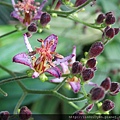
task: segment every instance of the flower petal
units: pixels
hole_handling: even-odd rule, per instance
[[[39,75],[39,73],[35,71],[32,76],[32,78],[37,78]]]
[[[30,68],[34,68],[32,66],[31,60],[30,62],[29,56],[25,53],[21,53],[16,55],[13,57],[13,62],[19,63],[29,66]]]
[[[42,11],[43,7],[44,7],[46,2],[48,1],[46,0],[44,0],[40,5],[40,6],[36,14],[33,19],[34,20],[39,20],[40,19],[43,12]]]
[[[72,54],[74,54],[74,57],[71,58],[70,64],[73,64],[76,60],[76,46],[73,46],[73,49]]]
[[[30,44],[26,34],[24,34],[24,41],[27,48],[29,52],[32,52],[33,50]]]
[[[61,74],[61,72],[59,68],[57,67],[51,67],[51,68],[46,70],[46,72],[47,72],[54,76],[58,78],[60,78]]]
[[[23,22],[23,18],[20,17],[17,11],[14,11],[11,13],[11,17],[18,19],[20,22]]]
[[[71,87],[74,92],[75,93],[79,92],[80,88],[80,82],[78,81],[76,82],[69,82],[69,83]]]
[[[44,41],[44,45],[47,46],[48,44],[52,44],[49,42],[53,42],[53,44],[51,46],[51,52],[54,52],[56,48],[58,41],[58,37],[56,35],[52,34],[51,35],[47,37]]]
[[[88,81],[87,84],[94,87],[98,87],[98,84],[94,83],[90,81]]]
[[[62,68],[64,74],[70,73],[68,66],[68,62],[64,62],[60,64]]]
[[[59,83],[63,81],[64,79],[64,77],[59,77],[61,78],[55,78],[50,80],[50,82]]]
[[[69,56],[65,57],[62,59],[56,59],[56,61],[52,62],[57,65],[58,65],[64,62],[69,61],[73,56],[74,58],[74,54],[70,54]]]

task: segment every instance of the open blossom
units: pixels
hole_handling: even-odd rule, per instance
[[[75,54],[70,54],[69,56],[65,57],[64,57],[61,55],[55,52],[58,41],[58,37],[56,35],[52,34],[45,39],[46,40],[41,40],[41,39],[37,41],[41,42],[41,47],[34,48],[36,49],[34,50],[33,50],[26,35],[27,34],[24,34],[24,38],[25,44],[29,52],[28,54],[24,53],[20,53],[14,56],[13,58],[13,62],[20,63],[28,66],[32,69],[34,70],[32,77],[32,78],[36,78],[37,77],[41,74],[45,72],[47,72],[56,77],[60,77],[61,75],[61,70],[56,66],[71,59],[74,55]],[[56,60],[54,60],[54,58],[59,59],[58,61]]]
[[[35,2],[35,0],[23,0],[22,2],[20,1],[18,1],[16,5],[14,0],[11,0],[14,8],[14,10],[11,14],[11,16],[19,20],[23,25],[27,26],[31,24],[33,22],[37,20],[40,20],[41,16],[44,12],[42,12],[42,10],[44,6],[47,1],[48,0],[43,0],[43,2],[41,3]]]
[[[68,68],[71,68],[72,70],[71,66],[72,68],[72,64],[76,61],[76,48],[74,45],[73,49],[72,54],[74,54],[74,57],[71,58],[70,62],[67,62],[67,61],[60,64],[62,67],[64,75],[65,74],[69,74],[70,73],[70,69]],[[80,78],[78,78],[75,76],[72,77],[67,79],[67,81],[71,87],[74,92],[77,93],[80,89]],[[52,82],[56,82],[57,83],[62,82],[65,78],[66,77],[61,77],[59,78],[55,78],[50,81]],[[59,60],[58,58],[57,63]]]

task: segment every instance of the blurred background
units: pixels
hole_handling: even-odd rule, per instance
[[[95,41],[101,40],[102,36],[102,32],[96,29],[90,28],[79,23],[74,22],[65,18],[57,17],[52,17],[50,24],[50,29],[44,29],[43,32],[34,34],[32,38],[30,38],[30,42],[33,47],[39,46],[37,39],[40,38],[45,39],[49,35],[53,33],[58,35],[59,40],[57,48],[57,52],[65,56],[70,54],[74,45],[78,46],[77,47],[77,61],[84,57],[84,52],[88,51],[92,43]],[[28,70],[28,67],[18,64],[12,62],[12,57],[18,53],[24,52],[28,52],[24,44],[22,34],[26,32],[20,30],[16,32],[16,25],[19,25],[19,22],[11,17],[10,14],[13,10],[12,6],[7,6],[2,4],[3,0],[0,0],[0,64],[10,70],[15,72],[19,75],[26,74],[26,70]],[[120,82],[120,33],[114,37],[105,47],[104,51],[101,55],[97,57],[98,64],[97,65],[97,70],[95,73],[95,77],[91,80],[94,82],[100,84],[105,78],[109,76],[112,81]],[[31,109],[32,113],[49,114],[72,114],[76,110],[65,102],[58,98],[53,96],[47,95],[31,95],[27,96],[23,102],[21,106],[26,105]],[[120,27],[120,0],[97,0],[96,5],[92,6],[92,8],[90,4],[86,6],[84,11],[79,12],[79,18],[84,21],[91,23],[94,23],[97,17],[100,12],[107,13],[105,12],[113,11],[116,17],[116,23],[111,27]],[[5,84],[0,86],[4,91],[8,93],[7,98],[0,94],[0,111],[6,110],[12,113],[14,108],[22,94],[22,90],[15,81],[11,83]],[[29,79],[20,80],[29,88],[44,90],[48,90],[54,88],[56,85],[48,82],[42,82],[38,79],[34,79],[28,78]],[[115,109],[110,113],[119,114],[120,112],[120,106],[119,102],[120,98],[120,93],[116,96],[105,96],[115,102]],[[67,89],[66,85],[61,88],[59,92],[66,96],[71,97],[78,97],[82,94],[74,94],[72,90]],[[12,77],[10,75],[1,69],[0,70],[0,80],[6,79]],[[75,102],[79,107],[83,107],[85,101],[83,102]],[[67,6],[62,5],[61,9],[66,10],[68,9]],[[4,0],[4,2],[11,4],[11,0]],[[50,5],[51,1],[49,0],[46,7]],[[13,33],[5,36],[3,35],[10,32]],[[88,93],[91,88],[87,86]],[[76,0],[70,0],[74,3]],[[94,108],[93,112],[96,109]],[[38,0],[41,1],[43,0]]]

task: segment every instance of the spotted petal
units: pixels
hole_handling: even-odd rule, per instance
[[[52,53],[53,52],[57,49],[56,48],[58,41],[58,37],[56,35],[52,34],[51,35],[47,37],[44,41],[44,45],[47,46],[49,44],[51,44],[49,43],[53,41],[53,43],[50,48]]]
[[[73,64],[76,60],[76,46],[73,46],[73,49],[72,54],[74,54],[74,57],[71,58],[70,64]]]
[[[70,55],[61,59],[56,59],[56,61],[54,61],[54,64],[58,65],[64,62],[69,61],[73,56],[74,58],[74,54],[70,54]]]
[[[64,74],[70,73],[68,66],[68,62],[64,62],[60,64],[62,68]]]
[[[48,1],[46,0],[44,0],[40,5],[40,6],[36,14],[33,19],[34,20],[39,20],[40,19],[43,12],[42,11],[43,7],[44,7],[46,2]]]
[[[51,68],[46,70],[46,72],[47,72],[54,76],[58,78],[60,78],[61,74],[61,72],[59,68],[57,67],[51,67]]]
[[[32,75],[32,78],[37,78],[39,75],[39,73],[35,71]]]
[[[50,82],[59,83],[63,81],[64,79],[64,77],[59,77],[61,78],[55,78],[50,80]]]
[[[32,66],[31,60],[30,62],[29,56],[25,53],[20,53],[16,55],[13,57],[13,62],[20,63],[30,67],[30,68],[34,68]]]
[[[24,34],[24,41],[27,48],[29,52],[32,52],[33,50],[30,44],[26,34]]]
[[[80,82],[79,81],[75,82],[76,81],[72,82],[69,82],[69,83],[71,87],[74,92],[75,93],[79,92],[80,88]]]
[[[18,19],[20,22],[23,22],[23,18],[20,17],[17,11],[14,11],[11,13],[11,17]]]

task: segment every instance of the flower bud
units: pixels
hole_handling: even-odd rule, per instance
[[[81,72],[82,70],[82,64],[78,61],[77,61],[73,63],[72,66],[72,72],[73,74],[77,74]]]
[[[88,53],[90,58],[93,57],[95,57],[102,53],[102,52],[104,48],[104,46],[102,42],[96,42],[93,44],[92,45],[90,48],[89,53]]]
[[[89,112],[91,111],[94,106],[94,104],[90,104],[86,107],[86,111]]]
[[[105,14],[101,14],[103,13],[99,14],[96,20],[96,23],[99,24],[103,23],[104,19],[106,18]]]
[[[116,35],[119,33],[120,29],[120,28],[113,28],[115,32],[115,36]]]
[[[10,115],[8,111],[1,111],[0,114],[0,120],[9,120]]]
[[[100,86],[104,88],[105,90],[106,91],[110,89],[111,85],[111,80],[108,76],[105,80],[103,80]]]
[[[27,120],[32,116],[32,112],[25,106],[24,106],[20,109],[19,118],[22,120]]]
[[[92,69],[88,68],[87,68],[83,70],[82,73],[82,77],[84,81],[87,81],[93,78],[94,74],[94,71]]]
[[[115,95],[118,94],[119,90],[120,92],[120,84],[117,82],[112,82],[111,85],[110,89],[110,93],[111,95]]]
[[[62,3],[62,2],[63,1],[59,0],[58,1],[55,7],[56,10],[60,9],[60,7]],[[53,0],[52,2],[52,6],[54,4],[55,0]]]
[[[31,32],[37,32],[37,27],[35,23],[33,23],[29,26],[28,27],[28,31]]]
[[[90,68],[94,68],[96,64],[96,59],[95,58],[91,58],[87,61],[86,65]]]
[[[90,92],[91,94],[91,100],[96,101],[101,99],[104,98],[105,94],[105,92],[103,88],[101,87],[96,87],[92,88]]]
[[[115,106],[113,101],[112,103],[112,101],[107,99],[107,100],[104,101],[102,105],[102,110],[105,111],[109,111],[113,109]]]
[[[87,0],[76,0],[75,5],[75,7],[77,7],[85,3]]]
[[[78,110],[80,111],[76,111],[75,114],[74,112],[70,119],[71,120],[86,120],[86,118],[84,112],[82,110]]]
[[[115,32],[114,28],[109,28],[108,31],[107,29],[105,33],[106,37],[110,38],[110,39],[114,37],[115,33]]]
[[[115,22],[115,17],[113,13],[111,12],[109,12],[105,14],[106,16],[105,23],[108,25],[116,23]]]
[[[42,26],[46,26],[50,21],[51,19],[50,14],[49,14],[45,12],[45,14],[44,12],[41,16],[40,23]]]

